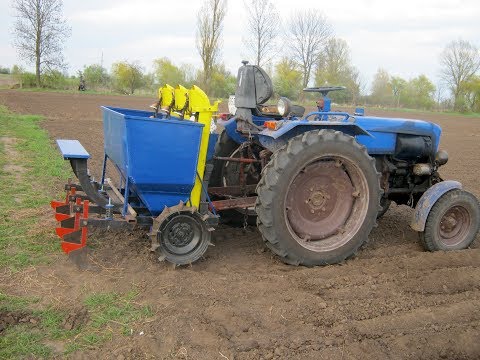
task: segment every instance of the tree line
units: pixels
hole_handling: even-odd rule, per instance
[[[448,43],[439,57],[441,83],[437,86],[423,74],[408,80],[391,75],[381,67],[377,70],[367,95],[367,86],[359,71],[353,64],[348,43],[344,40],[334,36],[334,29],[324,14],[315,9],[299,10],[292,13],[289,19],[281,19],[272,0],[243,0],[248,16],[243,42],[252,62],[265,68],[272,78],[275,94],[302,101],[306,95],[301,90],[308,86],[341,85],[346,87],[347,91],[331,93],[334,102],[345,104],[370,104],[393,107],[454,109],[458,111],[480,111],[480,53],[474,45],[463,40],[458,40]],[[22,86],[72,88],[79,79],[85,80],[87,89],[110,91],[132,94],[140,89],[151,92],[163,83],[191,85],[198,84],[212,97],[227,97],[235,91],[236,82],[235,75],[227,70],[221,58],[223,26],[228,8],[227,0],[204,0],[197,18],[196,31],[196,46],[202,67],[198,69],[189,64],[177,64],[167,57],[153,60],[153,71],[146,72],[138,61],[118,61],[108,70],[100,64],[87,64],[76,76],[66,76],[62,45],[71,32],[62,13],[63,0],[13,0],[13,7],[15,11],[14,42],[20,56],[28,62],[35,65],[35,74],[27,72],[17,65],[12,68],[11,73],[19,79]]]

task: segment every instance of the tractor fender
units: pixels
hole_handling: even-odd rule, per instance
[[[311,130],[332,129],[330,130],[340,131],[350,136],[363,135],[372,136],[370,133],[360,126],[354,123],[318,121],[292,121],[290,122],[285,122],[279,129],[275,130],[266,129],[258,134],[259,140],[262,145],[273,152],[284,146],[288,141],[291,138]]]
[[[220,124],[223,125],[223,126],[228,136],[234,141],[239,144],[241,144],[246,141],[247,141],[247,137],[243,136],[238,132],[237,131],[237,125],[236,118],[234,117]],[[275,120],[272,118],[267,118],[263,117],[253,116],[252,120],[255,125],[259,126],[263,126],[265,121],[271,120]]]
[[[427,190],[421,197],[416,205],[410,226],[414,230],[418,232],[424,232],[426,222],[429,214],[432,208],[439,199],[443,195],[448,192],[455,189],[462,189],[462,184],[457,181],[447,180],[449,181],[443,181],[434,185]]]
[[[230,138],[236,142],[236,143],[241,144],[246,141],[246,140],[247,139],[237,132],[237,127],[236,118],[231,118],[223,124],[225,131]]]

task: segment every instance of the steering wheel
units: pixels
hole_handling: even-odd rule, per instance
[[[303,91],[308,92],[317,92],[321,94],[323,96],[327,96],[328,92],[333,91],[344,90],[347,88],[343,86],[326,86],[324,87],[318,87],[304,88]]]

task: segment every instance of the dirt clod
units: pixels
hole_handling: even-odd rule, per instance
[[[14,311],[0,311],[0,333],[4,331],[7,328],[18,324],[27,323],[34,325],[38,323],[39,319],[26,312]]]
[[[84,307],[80,307],[69,312],[62,323],[62,327],[66,330],[72,330],[80,327],[88,322],[89,318],[88,310]]]

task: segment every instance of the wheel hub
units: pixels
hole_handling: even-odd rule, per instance
[[[321,190],[316,191],[312,189],[312,193],[310,197],[309,197],[307,201],[309,205],[313,211],[318,210],[326,211],[324,210],[326,210],[325,206],[327,201],[330,197],[328,194]]]
[[[299,237],[310,241],[315,240],[320,240],[342,231],[344,225],[352,210],[355,196],[358,196],[346,171],[338,161],[320,161],[307,166],[295,178],[289,188],[286,198],[287,217],[292,228]]]
[[[188,244],[192,239],[193,235],[194,235],[193,230],[191,225],[187,223],[180,223],[173,225],[171,230],[170,231],[170,239],[172,243],[173,244],[177,246],[184,246]]]
[[[439,233],[440,237],[445,244],[450,245],[454,245],[462,241],[465,234],[467,232],[470,225],[470,218],[467,211],[464,207],[460,206],[454,206],[447,211],[443,216],[440,222],[440,226]]]
[[[173,214],[165,220],[160,229],[160,245],[168,253],[176,255],[184,255],[188,254],[198,246],[202,240],[202,233],[203,229],[202,225],[196,217],[186,212],[183,213]]]

